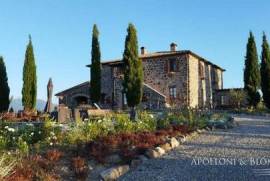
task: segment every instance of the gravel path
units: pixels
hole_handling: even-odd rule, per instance
[[[239,117],[235,120],[241,125],[233,129],[227,130],[218,130],[201,134],[196,138],[187,142],[165,155],[159,159],[152,159],[147,161],[120,178],[120,180],[125,181],[141,180],[145,181],[170,180],[197,180],[201,181],[216,180],[220,181],[225,180],[235,181],[242,180],[254,180],[258,181],[263,180],[270,180],[270,120],[261,120],[256,118],[248,119]],[[252,162],[257,159],[259,163]],[[268,175],[264,175],[261,173],[268,173]]]

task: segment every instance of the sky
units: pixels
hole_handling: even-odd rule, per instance
[[[54,93],[86,81],[90,80],[90,70],[84,66],[91,63],[91,37],[92,27],[95,22],[98,26],[100,34],[101,57],[103,61],[122,57],[127,26],[131,21],[137,28],[139,46],[145,46],[148,52],[162,51],[169,50],[169,45],[172,41],[178,44],[178,50],[191,50],[227,70],[224,74],[224,88],[243,87],[243,69],[246,46],[249,31],[254,32],[259,56],[261,51],[262,31],[270,38],[270,0],[143,0],[75,0],[0,0],[1,11],[0,16],[0,53],[4,58],[6,64],[11,94],[15,98],[21,97],[22,81],[22,72],[26,46],[28,42],[28,35],[31,33],[37,67],[38,85],[38,98],[46,100],[46,85],[51,76],[54,86]],[[53,101],[57,102],[55,96]]]

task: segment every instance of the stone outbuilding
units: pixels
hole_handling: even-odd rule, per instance
[[[90,82],[88,81],[85,82],[80,84],[73,87],[67,89],[56,94],[55,96],[57,96],[59,101],[59,105],[63,105],[67,106],[72,109],[77,107],[81,105],[89,104],[90,100],[89,91],[90,93]]]

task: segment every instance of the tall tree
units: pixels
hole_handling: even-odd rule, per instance
[[[252,33],[253,32],[250,32],[247,45],[246,55],[245,59],[244,78],[244,89],[246,90],[248,97],[249,105],[252,106],[256,107],[260,100],[260,95],[258,91],[258,90],[260,86],[260,74],[258,58],[256,45],[254,37]]]
[[[1,55],[0,58],[0,112],[4,112],[8,110],[10,102],[9,96],[10,90],[8,83],[8,79],[7,75],[6,68],[3,57]]]
[[[29,34],[29,43],[28,43],[26,51],[25,56],[23,71],[23,81],[22,98],[22,102],[25,110],[28,111],[34,110],[36,105],[37,87],[37,83],[36,68],[35,61],[31,37]]]
[[[91,63],[92,61],[91,68],[91,73],[90,92],[90,96],[93,103],[97,103],[100,101],[101,93],[101,65],[100,61],[101,55],[100,50],[99,39],[98,41],[99,32],[96,24],[94,24],[92,34],[92,42],[91,59]]]
[[[123,90],[126,96],[128,106],[131,108],[131,112],[130,116],[132,120],[136,119],[136,112],[135,107],[141,102],[143,91],[143,72],[142,61],[138,56],[138,46],[137,35],[136,30],[134,25],[130,23],[127,29],[127,33],[128,33],[125,40],[125,48],[123,56],[124,68],[124,79],[123,84],[124,90]]]
[[[261,69],[260,67],[261,75],[261,89],[263,94],[263,98],[264,102],[268,109],[269,107],[270,109],[270,52],[269,45],[267,41],[267,39],[265,33],[263,33],[263,41],[262,45],[261,60]]]

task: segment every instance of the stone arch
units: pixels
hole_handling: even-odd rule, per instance
[[[80,105],[90,104],[89,103],[90,98],[89,95],[83,94],[76,94],[74,95],[73,95],[71,99],[72,99],[72,103],[74,107],[76,107]]]

